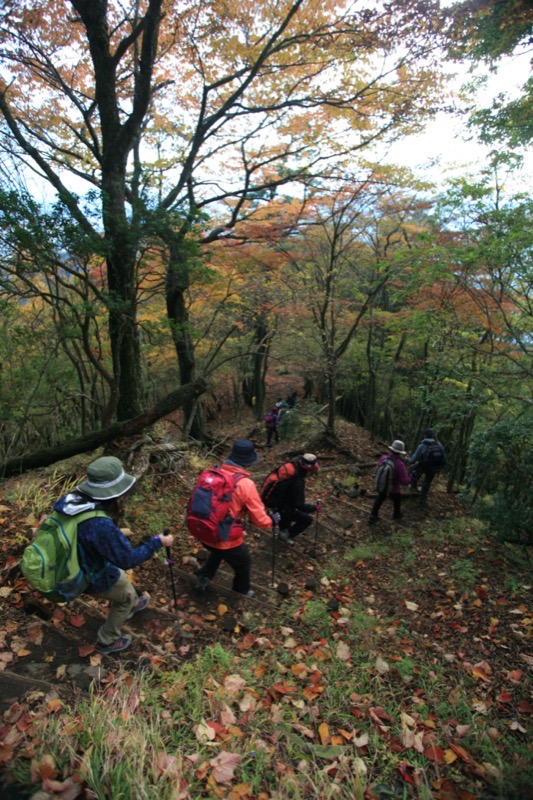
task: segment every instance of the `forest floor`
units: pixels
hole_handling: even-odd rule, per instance
[[[369,528],[367,519],[373,501],[372,466],[383,447],[356,426],[340,422],[338,442],[311,442],[322,468],[307,484],[308,501],[320,499],[323,505],[312,526],[290,548],[273,539],[272,533],[250,529],[247,540],[253,555],[252,582],[257,598],[248,600],[231,592],[231,571],[223,565],[210,589],[200,596],[194,591],[194,573],[204,554],[182,525],[183,510],[195,476],[186,462],[167,474],[148,469],[124,520],[135,542],[168,526],[176,536],[171,565],[161,556],[137,568],[132,576],[138,591],[150,594],[151,607],[133,618],[125,630],[134,636],[132,647],[115,657],[101,656],[93,646],[105,612],[105,604],[86,595],[67,607],[50,605],[30,590],[17,567],[35,520],[20,504],[20,481],[7,481],[0,496],[2,569],[0,623],[0,763],[7,775],[20,754],[30,761],[36,751],[34,722],[76,704],[93,686],[104,687],[122,670],[178,670],[215,643],[238,653],[253,647],[260,633],[270,635],[275,619],[282,630],[307,630],[311,637],[337,646],[337,657],[354,666],[350,713],[354,721],[370,719],[374,732],[386,740],[386,750],[395,757],[394,780],[368,782],[364,797],[427,797],[457,800],[488,797],[527,800],[533,772],[527,738],[533,707],[530,691],[533,625],[530,566],[526,555],[488,537],[453,495],[445,494],[443,481],[436,480],[427,507],[421,507],[417,493],[405,491],[402,522],[392,522],[389,500],[382,508],[380,522]],[[251,472],[258,482],[273,468],[295,453],[311,449],[306,438],[265,447],[263,431],[255,431],[261,459]],[[354,640],[365,654],[364,668],[383,690],[370,700],[359,689],[354,667],[363,665],[339,647],[353,624]],[[226,420],[224,435],[230,440],[250,432]],[[226,785],[227,794],[208,790],[183,797],[234,797]],[[401,732],[393,736],[392,716],[401,712]],[[483,758],[475,749],[474,740],[491,744]],[[432,691],[449,702],[446,711],[432,700]],[[370,749],[362,739],[356,754],[364,760]],[[78,797],[63,787],[48,797]],[[325,734],[316,727],[317,742],[332,744]],[[278,792],[238,797],[286,797]],[[504,763],[519,777],[511,784]]]

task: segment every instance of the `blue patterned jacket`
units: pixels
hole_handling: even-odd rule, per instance
[[[128,570],[151,558],[162,546],[159,536],[154,536],[148,541],[136,547],[132,547],[130,541],[109,517],[94,517],[80,523],[77,530],[78,542],[78,554],[82,568],[90,580],[89,586],[84,590],[92,595],[107,591],[116,583],[120,574],[119,569]],[[96,501],[92,501],[75,493],[60,498],[54,505],[54,510],[72,516],[91,510],[102,510],[102,506]]]

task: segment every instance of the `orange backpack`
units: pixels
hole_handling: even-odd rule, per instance
[[[260,497],[267,508],[277,508],[282,504],[286,493],[296,474],[296,469],[294,463],[288,462],[269,474],[263,482],[260,492]]]

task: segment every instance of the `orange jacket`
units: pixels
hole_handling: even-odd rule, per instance
[[[234,548],[242,544],[244,539],[243,519],[246,514],[251,523],[260,529],[269,529],[273,523],[271,517],[266,513],[265,508],[259,496],[256,486],[246,470],[238,466],[224,463],[220,466],[223,471],[233,475],[238,474],[245,475],[236,484],[229,510],[229,513],[235,520],[230,530],[229,539],[217,545],[217,549],[229,549]]]

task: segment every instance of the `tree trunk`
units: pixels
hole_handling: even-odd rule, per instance
[[[28,455],[9,458],[0,464],[0,474],[5,477],[21,473],[27,470],[46,466],[81,453],[89,452],[119,437],[135,435],[161,418],[188,403],[193,404],[194,400],[206,391],[205,381],[198,380],[193,384],[187,385],[160,399],[154,404],[148,407],[139,415],[129,420],[119,421],[104,429],[52,447]]]
[[[168,234],[165,238],[169,249],[169,260],[166,277],[166,303],[167,315],[171,325],[171,331],[178,362],[180,381],[180,386],[185,386],[194,381],[196,373],[196,358],[193,341],[190,332],[190,319],[185,297],[190,281],[190,273],[182,238],[178,236],[170,242]],[[184,403],[184,410],[185,426],[193,438],[201,440],[205,437],[205,420],[201,403],[196,404],[192,400]]]
[[[388,432],[391,439],[395,438],[392,423],[392,416],[391,411],[393,407],[393,394],[397,370],[397,366],[407,337],[406,333],[402,333],[401,337],[389,368],[389,376],[387,386],[387,390],[383,405],[383,421],[380,429],[386,434]]]
[[[255,349],[252,359],[252,397],[254,398],[255,416],[258,421],[262,420],[264,414],[266,390],[265,382],[268,369],[268,359],[270,347],[271,333],[268,328],[267,322],[265,317],[261,315],[254,322],[254,331]]]
[[[326,384],[328,408],[328,413],[325,433],[330,436],[335,436],[336,406],[336,385],[337,381],[336,366],[336,361],[333,355],[331,353],[328,358],[326,372]]]

